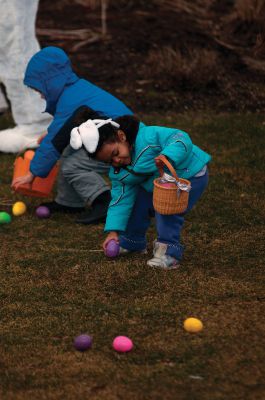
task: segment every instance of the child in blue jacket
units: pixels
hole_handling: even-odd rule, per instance
[[[79,218],[78,222],[85,223],[96,223],[106,216],[108,206],[110,199],[110,189],[102,175],[109,173],[109,166],[94,159],[89,158],[84,150],[74,152],[69,146],[71,128],[77,125],[72,125],[76,115],[83,108],[88,118],[90,112],[90,118],[103,117],[104,116],[114,118],[127,114],[132,114],[131,110],[122,102],[107,92],[84,79],[79,78],[73,70],[69,58],[61,48],[51,46],[41,50],[34,55],[29,62],[25,73],[24,84],[29,87],[39,92],[46,101],[46,111],[53,116],[53,120],[48,128],[48,132],[40,144],[30,165],[30,172],[26,175],[17,179],[13,184],[14,188],[25,183],[31,183],[35,177],[46,177],[49,173],[59,158],[61,158],[61,165],[57,188],[58,192],[55,202],[43,203],[53,212],[72,212],[81,211],[87,203],[92,205],[91,211]]]
[[[208,184],[208,174],[207,165],[212,157],[192,143],[191,139],[187,133],[177,129],[155,126],[146,126],[142,124],[133,116],[124,116],[114,120],[89,120],[77,128],[72,130],[70,144],[73,148],[85,147],[92,157],[111,164],[110,177],[112,184],[112,199],[108,211],[105,229],[108,234],[103,244],[104,249],[109,240],[114,239],[120,244],[120,253],[126,253],[134,251],[146,252],[146,232],[150,223],[150,216],[155,215],[157,231],[157,239],[154,244],[153,258],[146,263],[150,266],[171,269],[177,268],[183,254],[183,247],[180,242],[180,235],[186,214],[198,201]],[[161,164],[160,155],[165,156],[174,167],[179,177],[187,179],[191,182],[191,188],[187,210],[184,214],[162,215],[154,211],[152,198],[153,194],[153,181],[159,175],[158,168]]]

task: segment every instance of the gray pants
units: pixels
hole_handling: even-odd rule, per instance
[[[83,149],[75,151],[69,145],[62,154],[60,169],[57,182],[57,190],[58,192],[55,201],[60,204],[71,207],[84,207],[87,203],[90,204],[102,193],[110,189],[109,186],[101,175],[108,175],[109,171],[109,165],[93,159],[89,157],[87,152]]]

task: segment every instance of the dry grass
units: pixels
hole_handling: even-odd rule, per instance
[[[244,22],[250,23],[254,23],[258,21],[260,22],[262,15],[264,19],[265,4],[265,0],[236,0],[235,3],[235,9],[237,17],[243,21]]]
[[[264,199],[263,116],[237,115],[211,116],[211,111],[206,115],[193,114],[144,117],[145,122],[182,128],[190,132],[194,142],[206,149],[213,155],[210,183],[207,193],[188,218],[183,234],[186,252],[181,269],[169,272],[149,269],[145,262],[151,254],[151,243],[155,236],[154,226],[149,233],[149,255],[144,257],[135,255],[111,261],[107,260],[101,252],[89,252],[99,249],[103,239],[102,226],[89,227],[76,225],[73,216],[57,215],[45,221],[35,219],[34,210],[37,200],[25,199],[29,210],[24,216],[14,219],[10,225],[1,226],[0,281],[1,316],[0,335],[0,398],[4,400],[66,399],[147,400],[263,400],[265,396],[264,373],[264,220],[265,214]],[[0,196],[16,200],[9,190],[14,156],[0,154],[1,166]],[[129,335],[135,343],[134,351],[126,355],[116,354],[111,347],[112,339],[119,334]],[[94,338],[93,349],[82,355],[73,350],[72,339],[82,332],[89,332]],[[199,335],[190,335],[182,329],[183,320],[192,314],[204,322],[205,328]]]
[[[161,81],[165,80],[178,86],[179,83],[189,84],[191,86],[197,86],[201,88],[213,81],[216,80],[218,72],[220,68],[218,65],[218,54],[212,50],[192,48],[186,54],[182,54],[179,49],[174,49],[170,47],[163,47],[163,48],[150,51],[146,62],[147,66],[152,72],[154,77],[158,77]]]

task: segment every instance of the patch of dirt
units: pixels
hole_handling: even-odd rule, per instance
[[[124,1],[110,2],[107,14],[107,36],[103,39],[75,48],[80,41],[56,35],[43,35],[43,29],[75,30],[80,29],[89,29],[91,37],[101,32],[101,11],[99,6],[94,9],[88,7],[89,1],[41,0],[37,20],[37,28],[42,29],[39,39],[42,46],[54,45],[62,47],[69,55],[78,74],[116,95],[137,112],[154,112],[158,111],[214,108],[218,111],[261,111],[265,108],[264,61],[257,62],[252,54],[258,31],[258,24],[240,19],[235,13],[235,1],[213,2],[198,0],[193,3],[182,1]]]

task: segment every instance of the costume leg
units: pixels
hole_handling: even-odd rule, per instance
[[[39,126],[39,136],[46,132],[47,127],[51,119],[47,114],[42,112],[45,110],[45,102],[40,96],[40,95],[24,85],[22,79],[8,79],[4,78],[3,81],[6,89],[6,93],[11,105],[12,114],[15,124],[24,128],[24,131],[26,135],[30,132],[29,127],[33,125],[32,134],[36,133],[36,127]]]
[[[158,235],[157,242],[166,244],[167,246],[166,254],[171,256],[181,261],[184,249],[180,242],[180,238],[181,232],[184,222],[184,218],[186,214],[190,211],[197,202],[206,188],[208,183],[208,170],[205,175],[197,178],[190,178],[192,188],[189,194],[189,199],[188,208],[186,212],[182,214],[166,215],[162,215],[156,212],[156,222]]]
[[[61,170],[59,176],[58,184],[57,188],[58,192],[56,199],[56,202],[63,205],[71,207],[82,207],[88,203],[92,203],[101,193],[111,190],[109,186],[101,175],[108,175],[109,169],[109,165],[106,164],[93,159],[89,157],[87,152],[83,149],[76,151],[72,149],[69,145],[64,152],[61,161]]]
[[[124,234],[120,235],[119,240],[121,247],[131,251],[138,251],[142,250],[146,248],[146,232],[150,224],[153,206],[152,205],[152,193],[149,193],[142,188],[139,188],[138,194],[128,223],[126,232]]]
[[[40,48],[35,35],[35,22],[38,5],[38,0],[27,0],[27,2],[19,0],[0,0],[0,35],[1,39],[0,44],[0,81],[4,84],[7,96],[10,101],[14,121],[17,127],[0,131],[0,151],[9,152],[16,152],[22,149],[15,144],[17,140],[20,147],[37,147],[37,138],[46,131],[51,119],[48,115],[42,113],[45,107],[45,103],[37,93],[24,86],[23,80],[26,67],[29,60]]]

